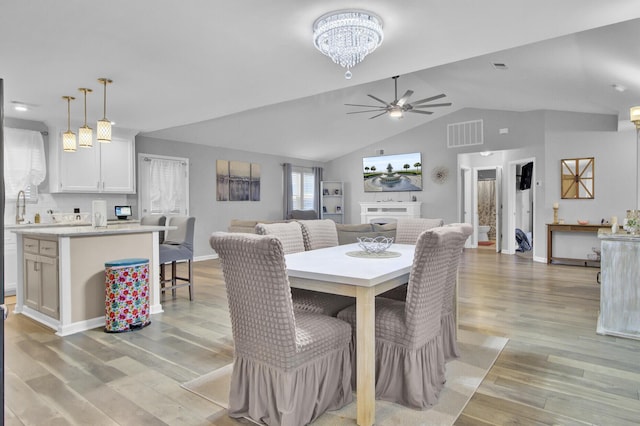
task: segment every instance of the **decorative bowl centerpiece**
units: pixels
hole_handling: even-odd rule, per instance
[[[370,253],[381,253],[388,249],[393,243],[393,237],[378,236],[373,238],[369,237],[358,237],[358,244],[365,252]]]
[[[589,222],[588,220],[579,219],[577,220],[578,224],[582,225],[586,225],[590,223]]]

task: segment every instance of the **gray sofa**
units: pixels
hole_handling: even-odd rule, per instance
[[[396,223],[383,224],[385,225],[375,224],[336,224],[338,236],[338,241],[340,245],[354,243],[356,243],[358,237],[374,237],[378,236],[395,237],[396,233]],[[255,226],[259,223],[268,223],[289,222],[284,220],[271,221],[251,220],[241,220],[233,219],[228,228],[228,232],[235,232],[256,233]]]

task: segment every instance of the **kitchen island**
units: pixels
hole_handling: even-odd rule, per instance
[[[601,241],[601,285],[600,310],[597,327],[597,333],[635,339],[640,339],[640,235],[632,235],[622,231],[614,234],[609,230],[600,229],[597,235]]]
[[[85,226],[19,228],[11,230],[17,234],[18,272],[15,312],[23,314],[55,330],[57,335],[63,336],[105,325],[105,286],[104,263],[123,258],[149,258],[150,314],[163,312],[160,301],[159,266],[159,232],[170,228],[159,226],[141,226],[137,224],[114,224],[101,228]]]

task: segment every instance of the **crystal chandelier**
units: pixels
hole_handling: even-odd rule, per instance
[[[371,12],[360,10],[343,10],[328,13],[317,19],[313,26],[313,38],[315,47],[330,58],[337,64],[347,69],[344,77],[349,80],[352,75],[350,69],[363,60],[367,55],[375,50],[383,42],[382,20]]]

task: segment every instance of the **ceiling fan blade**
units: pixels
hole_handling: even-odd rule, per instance
[[[438,104],[420,105],[415,106],[414,104],[413,108],[422,108],[441,107],[450,106],[453,104],[451,103],[440,103]]]
[[[431,111],[425,111],[412,109],[405,112],[414,113],[426,114],[429,115],[434,113]]]
[[[396,104],[399,106],[403,106],[414,92],[411,90],[407,90],[403,96],[398,100]]]
[[[368,119],[373,119],[383,115],[387,114],[387,111],[385,111],[377,115],[371,117]]]
[[[355,111],[345,113],[347,114],[356,114],[363,113],[378,112],[383,111],[381,112],[385,113],[387,112],[385,108],[378,108],[376,109],[369,110]]]
[[[446,96],[445,94],[441,94],[428,98],[423,99],[412,103],[414,105],[423,103],[428,102],[442,98]]]
[[[377,101],[380,102],[389,107],[393,106],[392,105],[372,95],[368,94],[367,96],[368,96]]]
[[[372,105],[354,104],[343,104],[346,106],[366,107],[371,108],[383,108],[383,107],[376,105]]]

